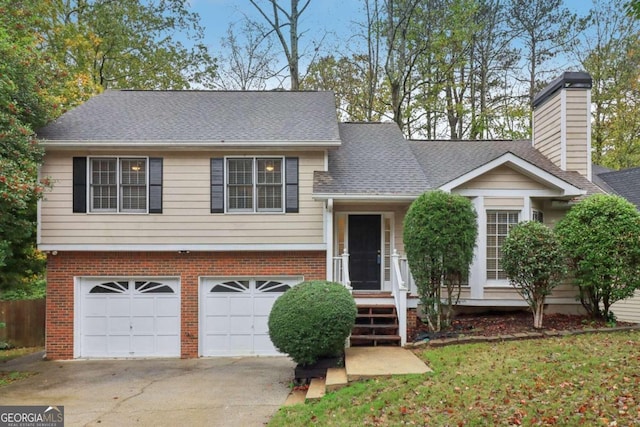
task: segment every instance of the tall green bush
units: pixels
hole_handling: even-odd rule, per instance
[[[635,206],[620,197],[612,195],[593,195],[575,205],[556,226],[556,231],[569,258],[574,277],[574,283],[579,287],[581,304],[593,318],[610,319],[610,306],[615,302],[628,298],[640,287],[640,215]]]
[[[562,280],[566,272],[566,266],[565,257],[558,239],[552,230],[543,224],[535,221],[521,222],[511,229],[502,247],[502,267],[508,277],[511,284],[527,303],[532,311],[534,320],[534,328],[542,328],[544,304],[546,297]]]
[[[458,300],[462,283],[467,283],[469,270],[473,257],[477,234],[477,216],[470,201],[464,197],[439,191],[434,191],[422,195],[413,202],[405,216],[403,234],[405,249],[410,267],[417,287],[426,322],[432,331],[437,331],[450,323],[452,307]],[[446,294],[443,296],[443,288]]]
[[[309,365],[324,357],[333,357],[341,354],[344,349],[345,341],[350,334],[355,322],[357,311],[355,302],[350,292],[342,285],[338,283],[325,281],[306,281],[288,290],[275,301],[268,319],[269,333],[271,340],[278,350],[289,355],[297,363],[303,365]]]

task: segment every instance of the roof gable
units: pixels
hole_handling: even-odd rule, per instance
[[[524,190],[539,190],[548,189],[548,186],[537,179],[524,174],[514,169],[507,162],[479,176],[460,185],[457,189],[511,189],[516,188]]]
[[[90,145],[118,143],[129,145],[136,143],[213,143],[221,145],[244,144],[265,144],[276,143],[308,145],[338,145],[340,141],[333,92],[298,92],[280,91],[258,92],[208,91],[106,91],[63,115],[37,132],[39,138],[44,139],[44,146],[60,146],[64,142],[76,141],[80,145]]]
[[[449,191],[497,167],[505,164],[525,175],[552,188],[568,190],[568,194],[584,194],[574,190],[585,190],[587,194],[600,193],[600,189],[583,176],[576,172],[562,170],[532,146],[530,141],[523,140],[515,141],[433,141],[411,140],[410,146],[432,187]]]
[[[526,161],[510,152],[507,152],[499,157],[490,161],[479,167],[472,170],[441,186],[440,188],[445,191],[451,191],[481,176],[489,173],[502,166],[507,166],[512,169],[536,182],[542,183],[546,186],[560,191],[562,196],[578,196],[586,194],[586,190],[581,189],[563,180],[543,169],[531,163]],[[513,185],[510,190],[516,189],[516,185]]]

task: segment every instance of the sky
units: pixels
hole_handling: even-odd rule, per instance
[[[328,52],[338,49],[344,50],[344,44],[354,43],[348,37],[357,32],[357,26],[356,22],[364,17],[362,0],[311,0],[309,7],[301,16],[300,31],[307,30],[302,43],[312,40],[319,40],[327,31],[328,35],[323,43],[323,49]],[[201,23],[205,28],[205,41],[214,57],[219,50],[220,39],[225,35],[229,23],[242,21],[244,14],[261,22],[264,22],[249,0],[190,0],[191,10],[198,13],[201,18]],[[585,15],[592,5],[592,0],[565,0],[565,5],[573,12],[581,16]],[[288,5],[290,1],[284,0],[284,4]],[[266,4],[266,0],[261,1]]]

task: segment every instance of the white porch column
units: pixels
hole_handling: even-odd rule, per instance
[[[472,299],[483,299],[484,292],[484,285],[486,281],[486,214],[484,206],[484,196],[478,196],[471,201],[477,214],[478,228],[477,244],[474,250],[474,256],[469,275],[470,295]]]
[[[326,256],[326,278],[329,282],[333,280],[333,269],[334,265],[333,260],[333,246],[334,248],[333,240],[334,232],[333,203],[333,199],[331,198],[326,201],[324,212],[325,228]]]
[[[524,198],[523,211],[521,217],[521,221],[528,221],[532,219],[531,216],[531,198],[525,194]]]

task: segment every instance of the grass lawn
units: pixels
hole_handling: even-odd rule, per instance
[[[6,350],[0,350],[0,387],[35,374],[31,372],[7,371],[3,370],[3,366],[2,363],[18,357],[36,352],[42,350],[42,347],[30,347],[26,348],[18,348]]]
[[[582,335],[560,338],[480,344],[459,345],[424,350],[417,354],[433,369],[435,373],[372,380],[353,384],[337,392],[329,393],[318,402],[281,408],[268,426],[314,425],[347,426],[382,426],[415,425],[424,426],[489,425],[640,426],[640,331],[625,332]]]

